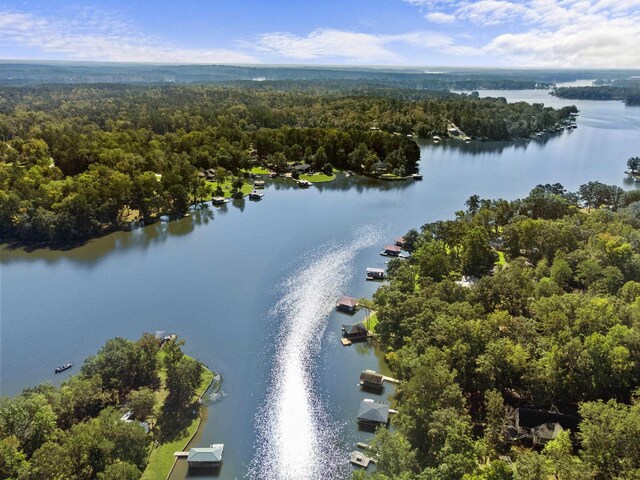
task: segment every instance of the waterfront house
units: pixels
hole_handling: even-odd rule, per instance
[[[371,390],[381,394],[383,387],[384,376],[382,375],[370,370],[366,370],[361,372],[360,377],[360,386],[364,389]]]
[[[191,448],[187,457],[187,461],[189,469],[193,469],[216,468],[220,466],[222,462],[224,444],[213,444],[208,448]]]
[[[405,241],[404,237],[399,237],[395,239],[394,244],[399,247],[403,249],[405,245]]]
[[[364,341],[368,338],[368,331],[362,323],[357,324],[343,324],[342,326],[343,336],[350,340],[351,342]]]
[[[389,418],[389,405],[383,402],[376,401],[372,399],[365,399],[361,402],[357,418],[358,424],[369,426],[387,425]]]
[[[557,437],[563,430],[568,429],[575,432],[578,425],[578,419],[573,416],[559,413],[557,410],[551,411],[541,410],[521,407],[515,410],[510,420],[510,424],[506,430],[506,435],[508,440],[513,442],[520,441],[530,443],[534,446],[542,446]]]
[[[401,251],[401,247],[400,247],[396,245],[386,245],[380,255],[397,257],[400,255]]]
[[[385,272],[384,269],[376,268],[367,268],[366,271],[366,279],[369,280],[383,280],[385,276]]]
[[[310,171],[311,167],[309,164],[299,164],[301,165],[296,165],[292,167],[291,166],[292,173],[295,173],[299,175],[302,174],[306,173]]]
[[[336,303],[336,309],[349,313],[355,313],[358,306],[358,301],[354,298],[346,296],[342,296]]]

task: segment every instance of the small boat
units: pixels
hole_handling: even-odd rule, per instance
[[[269,178],[275,178],[277,177],[277,173],[273,172],[271,172],[269,176],[271,177]]]
[[[249,199],[252,200],[260,200],[263,198],[264,194],[264,193],[253,190],[249,195]]]
[[[436,141],[436,143],[441,141],[441,137],[437,136],[433,136],[432,138],[435,143]]]
[[[312,184],[312,182],[305,180],[298,180],[297,183],[299,187],[303,188],[307,188],[311,186]]]
[[[229,203],[229,200],[223,197],[215,196],[217,197],[213,197],[212,200],[213,205],[223,205]]]
[[[72,363],[67,363],[63,365],[56,368],[55,370],[55,374],[57,374],[69,369],[75,365]]]
[[[421,180],[423,179],[423,175],[418,173],[415,173],[410,176],[415,180]]]
[[[256,180],[254,183],[254,189],[259,188],[264,188],[265,186],[265,182],[262,180]]]

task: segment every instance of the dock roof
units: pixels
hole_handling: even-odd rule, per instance
[[[380,268],[368,268],[365,270],[369,273],[384,273],[384,269]]]
[[[385,403],[375,401],[371,399],[366,399],[361,402],[358,414],[358,420],[386,424],[388,420],[389,412],[389,405]]]
[[[191,463],[220,463],[222,460],[224,445],[222,444],[214,444],[207,448],[191,448],[188,456],[187,461]]]
[[[366,328],[363,324],[359,323],[358,324],[354,324],[350,325],[344,324],[342,326],[343,331],[348,335],[358,335],[362,334],[363,335],[368,333]]]
[[[361,372],[360,376],[360,380],[367,383],[377,385],[382,385],[384,380],[383,375],[377,373],[369,370],[366,370]]]
[[[338,299],[337,303],[338,305],[342,305],[350,307],[354,307],[358,306],[358,300],[354,298],[346,296],[343,296]]]
[[[396,245],[386,245],[384,248],[385,251],[389,251],[400,252],[402,248]]]

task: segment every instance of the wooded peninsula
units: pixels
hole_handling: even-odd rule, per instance
[[[477,94],[459,95],[441,91],[407,91],[374,85],[357,91],[347,88],[295,88],[279,89],[276,81],[266,85],[255,84],[251,86],[145,86],[105,84],[64,86],[10,87],[0,88],[0,239],[18,244],[54,245],[79,242],[122,227],[136,217],[150,223],[163,214],[182,214],[194,202],[209,200],[215,191],[199,172],[213,168],[218,176],[218,184],[228,182],[236,196],[246,184],[252,167],[266,167],[280,173],[297,164],[306,164],[316,171],[345,169],[364,174],[407,175],[416,172],[420,151],[413,138],[446,134],[452,122],[472,138],[498,140],[526,137],[558,123],[577,111],[574,106],[558,109],[523,102],[508,104],[504,98],[478,98]]]
[[[395,430],[379,429],[369,453],[377,459],[377,473],[356,472],[353,478],[392,479],[538,480],[543,479],[631,479],[640,476],[640,282],[640,191],[624,192],[618,187],[590,181],[573,194],[559,184],[538,186],[525,198],[513,201],[487,200],[472,195],[453,220],[433,222],[404,235],[405,247],[413,254],[409,260],[394,260],[388,265],[390,280],[373,295],[378,320],[375,329],[386,351],[386,359],[402,382],[397,391],[398,413],[392,421]]]

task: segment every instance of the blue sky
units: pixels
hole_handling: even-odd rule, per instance
[[[220,0],[139,0],[79,1],[45,0],[40,1],[0,0],[0,59],[81,60],[177,63],[224,63],[449,66],[586,67],[640,67],[640,0],[351,0],[298,1]]]

